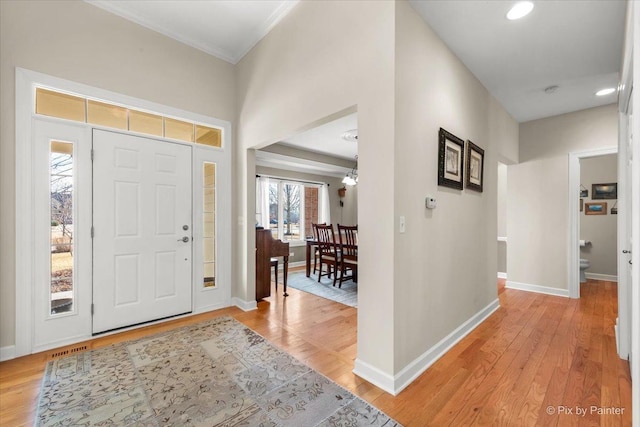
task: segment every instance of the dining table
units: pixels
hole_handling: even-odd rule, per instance
[[[311,272],[311,254],[313,250],[313,246],[318,246],[318,241],[313,239],[307,239],[306,242],[306,256],[305,260],[306,262],[305,267],[306,277],[309,277]]]
[[[306,277],[310,277],[311,271],[311,257],[314,250],[314,246],[317,247],[318,245],[318,241],[314,239],[306,239],[306,248],[305,265],[305,269]],[[357,283],[357,273],[355,273],[355,280]],[[357,251],[357,246],[348,246],[351,247],[355,247]],[[340,246],[337,243],[336,246]]]

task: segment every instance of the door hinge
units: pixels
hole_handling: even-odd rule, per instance
[[[92,302],[91,307],[91,313],[93,316],[94,312],[94,305]]]
[[[92,226],[91,229],[91,238],[94,238],[95,230],[94,231],[94,226]]]
[[[94,161],[94,149],[91,149],[91,161]]]

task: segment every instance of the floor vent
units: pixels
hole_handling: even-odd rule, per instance
[[[85,345],[81,346],[63,350],[61,351],[56,351],[55,353],[51,353],[49,357],[49,359],[53,359],[69,355],[70,354],[87,350],[87,346]]]

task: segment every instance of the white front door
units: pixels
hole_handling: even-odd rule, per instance
[[[93,131],[93,334],[192,311],[192,220],[191,147],[142,137],[99,130]]]

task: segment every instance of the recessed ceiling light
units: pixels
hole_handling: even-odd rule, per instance
[[[608,95],[615,92],[617,90],[614,88],[605,88],[607,89],[603,89],[597,92],[596,91],[596,96],[603,96]]]
[[[533,2],[527,1],[523,1],[517,3],[511,8],[507,14],[507,19],[512,20],[516,20],[522,18],[527,15],[533,10],[534,6]]]

